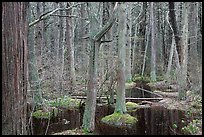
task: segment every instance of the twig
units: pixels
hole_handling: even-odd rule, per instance
[[[45,136],[47,134],[48,128],[50,124],[50,120],[51,114],[49,112],[49,117],[48,124],[46,129]]]

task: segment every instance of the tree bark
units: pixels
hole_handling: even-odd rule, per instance
[[[126,44],[125,40],[126,40],[125,34],[126,30],[126,25],[125,8],[125,3],[121,3],[119,7],[119,13],[118,11],[119,19],[118,17],[119,21],[118,23],[119,33],[118,50],[118,79],[117,77],[118,86],[116,100],[115,112],[124,113],[126,113],[127,109],[126,110],[125,97],[125,66],[126,50],[125,51]]]
[[[91,14],[90,21],[91,28],[90,41],[91,51],[90,55],[89,68],[89,78],[87,86],[87,96],[84,114],[83,117],[83,123],[82,125],[83,129],[89,132],[90,132],[94,131],[95,127],[95,116],[96,102],[96,98],[97,92],[96,94],[97,82],[97,76],[98,58],[98,54],[99,46],[101,42],[101,39],[108,30],[110,29],[114,22],[116,17],[117,5],[118,5],[117,2],[114,8],[113,13],[108,22],[100,31],[98,31],[97,24],[94,15]]]
[[[183,22],[182,39],[183,55],[183,60],[181,60],[182,64],[181,62],[181,68],[180,75],[178,79],[179,85],[180,86],[179,97],[180,100],[186,99],[187,77],[187,71],[188,55],[188,8],[189,4],[187,1],[185,4],[184,2],[183,13]]]
[[[179,58],[179,62],[181,63],[183,57],[183,53],[181,43],[181,38],[179,37],[178,28],[176,22],[176,17],[174,5],[174,2],[169,2],[169,14],[170,22],[172,26],[174,35],[175,36],[176,48],[178,52]]]
[[[69,71],[69,75],[67,75],[71,78],[69,79],[71,83],[70,84],[70,89],[72,93],[74,91],[74,87],[76,83],[75,67],[74,64],[75,60],[74,62],[74,45],[72,43],[72,19],[69,17],[67,17],[66,20],[66,40],[68,55]],[[71,15],[71,9],[67,11],[67,15]],[[68,9],[70,5],[68,4],[70,3],[67,3],[67,7]]]
[[[128,21],[127,24],[128,28],[126,32],[127,34],[127,43],[126,56],[126,60],[125,65],[126,63],[125,67],[126,65],[126,76],[125,80],[126,79],[125,81],[127,82],[132,80],[131,65],[131,38],[132,22],[132,15],[131,17],[132,9],[132,3],[129,3],[129,5],[128,9],[129,9],[127,17]]]
[[[27,70],[27,46],[28,24],[27,12],[28,8],[28,2],[3,2],[2,5],[2,54],[2,66],[4,66],[2,69],[2,127],[2,135],[24,135],[28,134],[27,123],[27,83],[28,79]]]
[[[151,28],[151,71],[150,76],[152,81],[156,81],[156,51],[155,36],[155,32],[154,27],[155,27],[154,23],[155,25],[154,16],[154,9],[153,4],[155,3],[151,2],[150,5],[150,16],[151,20],[150,18]]]

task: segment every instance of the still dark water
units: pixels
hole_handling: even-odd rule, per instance
[[[137,123],[131,127],[123,128],[111,126],[100,122],[101,118],[108,115],[112,114],[114,112],[114,108],[110,106],[99,104],[96,107],[95,133],[101,135],[177,135],[181,134],[181,128],[185,125],[181,122],[182,120],[186,121],[185,115],[183,111],[174,109],[168,109],[156,102],[150,106],[151,105],[144,105],[136,111],[127,112],[138,119]],[[79,109],[65,109],[58,113],[58,116],[49,120],[45,119],[37,119],[33,118],[33,133],[31,134],[38,135],[52,134],[54,133],[77,128],[80,128],[82,124],[83,114],[83,108]],[[126,91],[126,97],[141,98],[156,98],[160,96],[158,96],[147,91],[136,89],[138,88],[134,88]],[[174,123],[178,128],[172,128]],[[68,121],[67,125],[65,121]]]
[[[167,109],[162,106],[158,105],[159,106],[152,106],[141,108],[134,112],[129,112],[129,114],[133,116],[138,118],[138,123],[133,126],[128,128],[122,129],[118,127],[113,127],[100,122],[100,119],[105,116],[113,113],[114,109],[114,108],[111,107],[106,105],[98,105],[96,108],[96,128],[95,132],[98,134],[103,135],[172,135],[181,134],[181,128],[184,126],[181,121],[182,119],[185,120],[185,116],[183,111],[177,110],[171,110]],[[33,119],[33,134],[38,135],[50,134],[63,131],[65,130],[78,128],[82,125],[82,121],[83,111],[81,111],[77,109],[73,109],[71,110],[65,110],[59,114],[59,116],[55,118],[51,118],[49,122],[49,127],[48,124],[48,120],[42,119]],[[65,119],[70,122],[66,124],[62,122],[63,120],[61,119]],[[173,128],[172,124],[174,124],[178,125],[176,129]]]

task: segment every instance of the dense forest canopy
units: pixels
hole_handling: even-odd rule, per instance
[[[138,79],[142,81],[147,80],[152,92],[159,90],[170,89],[176,101],[185,102],[198,100],[202,102],[202,2],[3,2],[2,5],[2,117],[2,134],[33,134],[32,121],[32,113],[37,110],[48,111],[52,108],[49,101],[65,97],[72,97],[83,96],[86,100],[80,102],[80,106],[84,105],[83,119],[81,127],[85,132],[94,132],[96,125],[96,111],[97,99],[105,98],[108,104],[114,106],[114,113],[127,114],[128,110],[126,103],[126,85],[133,83],[137,85]],[[197,119],[202,120],[202,116]],[[196,134],[189,131],[190,134]],[[192,97],[197,99],[192,100]]]

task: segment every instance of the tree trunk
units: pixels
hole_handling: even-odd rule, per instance
[[[170,22],[172,26],[174,35],[175,37],[176,47],[178,52],[179,58],[179,60],[180,64],[182,59],[183,61],[182,57],[183,59],[183,53],[181,45],[181,40],[179,36],[178,29],[176,22],[176,17],[174,5],[174,2],[169,2],[169,12],[170,10],[169,14]]]
[[[89,65],[89,78],[87,88],[87,96],[84,114],[83,117],[83,126],[82,124],[83,129],[89,132],[90,132],[94,131],[95,127],[95,116],[96,102],[96,98],[97,92],[96,94],[97,82],[97,76],[98,58],[99,46],[101,42],[101,39],[105,34],[111,27],[115,21],[117,8],[119,6],[117,6],[118,4],[116,3],[111,17],[106,25],[97,33],[98,29],[96,20],[94,16],[95,15],[90,14],[90,28],[91,26],[90,43],[91,49]]]
[[[67,17],[66,20],[66,40],[68,55],[69,71],[68,75],[69,74],[68,76],[71,78],[69,79],[71,83],[70,84],[70,88],[72,89],[70,89],[73,93],[74,89],[74,88],[76,81],[75,69],[74,64],[74,45],[72,43],[72,21],[71,17]],[[66,12],[68,14],[66,15],[71,15],[71,9]],[[68,2],[67,4],[67,9],[70,6]]]
[[[28,2],[3,2],[2,5],[2,67],[3,65],[2,72],[2,113],[2,135],[24,135],[28,134],[27,124],[27,82],[28,78],[27,71],[27,46],[28,24],[27,12],[28,8]]]
[[[132,18],[131,13],[132,7],[132,3],[129,3],[130,6],[127,8],[129,9],[127,17],[128,21],[127,23],[128,27],[127,32],[126,30],[127,36],[127,43],[126,56],[126,60],[125,64],[126,68],[126,75],[125,79],[126,79],[125,81],[127,82],[132,80],[131,67],[131,38],[132,22]]]
[[[188,16],[189,20],[189,38],[190,42],[189,49],[189,78],[192,83],[190,83],[192,87],[191,87],[193,91],[199,91],[199,88],[201,84],[199,81],[199,77],[201,74],[200,75],[199,64],[198,51],[197,47],[198,43],[198,27],[199,29],[198,22],[198,10],[197,6],[198,4],[197,2],[194,2],[190,3],[190,12]]]
[[[61,67],[60,68],[59,83],[59,88],[60,94],[62,94],[63,88],[63,81],[64,65],[64,40],[63,42],[64,38],[64,33],[63,24],[64,26],[63,22],[63,18],[61,17],[59,20],[59,49],[60,47],[59,52],[58,59],[59,57],[59,63]],[[60,8],[63,8],[63,5],[61,1],[59,4]],[[60,15],[63,15],[63,11],[60,11]]]
[[[180,86],[179,97],[180,100],[185,99],[186,99],[187,77],[187,70],[188,54],[188,7],[189,5],[187,1],[185,4],[184,2],[183,13],[183,28],[182,33],[183,31],[182,35],[183,55],[183,60],[181,60],[182,64],[181,65],[181,69],[180,74],[181,74],[178,80]]]
[[[125,56],[126,49],[125,51],[126,44],[125,39],[126,41],[125,35],[126,29],[126,25],[125,8],[125,4],[123,3],[121,3],[119,9],[118,18],[119,16],[118,26],[119,30],[118,34],[119,33],[118,51],[118,79],[117,77],[118,86],[116,100],[115,112],[124,113],[126,113],[127,109],[126,111],[125,96],[125,62],[126,54]]]
[[[151,2],[150,5],[150,16],[151,20],[150,18],[151,28],[151,74],[150,72],[151,81],[156,81],[156,51],[155,36],[155,32],[154,28],[155,28],[154,22],[155,24],[154,19],[154,9],[153,4],[155,3]]]
[[[38,106],[42,105],[43,101],[42,95],[41,82],[39,77],[38,68],[38,64],[39,62],[39,66],[41,66],[41,59],[39,59],[37,64],[37,56],[41,58],[41,46],[43,46],[42,43],[42,30],[41,23],[37,24],[35,30],[35,34],[33,38],[33,28],[30,28],[29,34],[29,38],[28,49],[29,47],[28,54],[28,58],[29,62],[28,67],[29,77],[29,81],[31,93],[33,97],[34,101],[33,99],[35,105]],[[40,3],[37,3],[37,16],[40,16]],[[33,41],[33,40],[35,40],[35,45]]]

